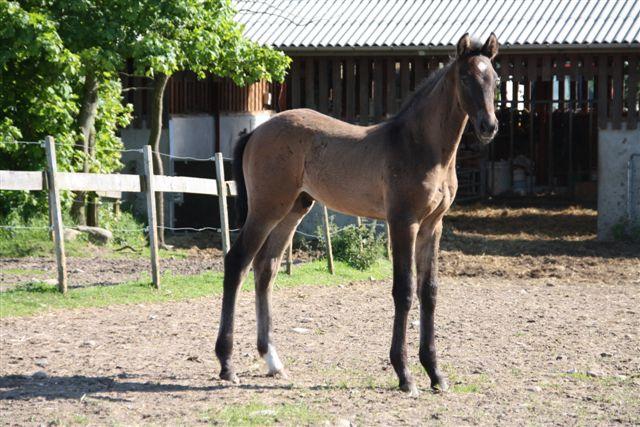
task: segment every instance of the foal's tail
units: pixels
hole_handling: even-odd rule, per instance
[[[236,204],[236,227],[242,227],[247,217],[248,205],[247,192],[243,170],[243,155],[247,144],[252,134],[252,131],[240,137],[236,143],[233,153],[233,178],[236,183],[237,191]]]

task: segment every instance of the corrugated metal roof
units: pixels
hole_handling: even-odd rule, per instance
[[[444,47],[453,46],[465,31],[480,39],[485,39],[493,30],[504,47],[514,46],[608,44],[640,44],[640,0],[335,0],[237,0],[236,5],[238,12],[237,19],[246,25],[245,34],[257,42],[281,48],[331,48]]]

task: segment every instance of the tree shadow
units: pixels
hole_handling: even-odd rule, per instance
[[[0,377],[0,400],[27,400],[35,398],[43,398],[47,400],[66,399],[81,399],[86,396],[93,398],[112,401],[130,401],[125,398],[106,396],[94,396],[98,393],[155,393],[188,392],[192,391],[201,392],[211,392],[234,388],[253,390],[291,389],[293,385],[285,384],[234,384],[213,380],[214,384],[207,386],[195,386],[149,381],[140,382],[121,380],[120,376],[85,376],[81,375],[67,376],[49,376],[42,378],[20,375],[7,375]]]

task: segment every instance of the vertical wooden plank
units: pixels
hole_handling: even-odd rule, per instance
[[[359,122],[366,126],[369,122],[369,101],[370,67],[371,63],[370,59],[365,57],[359,60]]]
[[[158,245],[158,232],[156,212],[156,204],[153,163],[151,146],[145,145],[143,149],[143,155],[145,179],[145,191],[147,206],[149,240],[150,246],[152,281],[156,289],[160,288],[159,264]]]
[[[47,173],[49,197],[49,206],[51,218],[53,241],[55,248],[57,266],[58,290],[63,294],[67,292],[66,259],[63,230],[64,230],[59,192],[56,181],[57,169],[57,163],[54,138],[48,135],[45,139],[45,146],[47,161]]]
[[[534,83],[537,79],[538,73],[538,67],[537,63],[538,61],[538,57],[533,55],[532,55],[528,57],[527,62],[527,76],[529,81]]]
[[[395,59],[386,59],[386,86],[385,90],[386,104],[386,116],[389,117],[396,113],[397,109],[396,88],[396,63]]]
[[[639,59],[638,55],[634,55],[632,54],[629,59],[629,67],[627,99],[627,129],[636,129],[638,120],[637,97],[640,70],[638,68],[639,63],[638,59]]]
[[[374,108],[374,116],[376,121],[381,121],[384,117],[384,105],[383,100],[384,94],[383,85],[384,61],[380,59],[376,59],[374,63],[374,75],[373,82],[374,92],[373,96]]]
[[[219,210],[221,233],[223,252],[226,256],[230,247],[230,235],[228,219],[227,198],[227,188],[225,178],[223,157],[221,152],[215,152],[216,182],[218,192]]]
[[[623,87],[623,81],[622,58],[620,54],[614,55],[612,71],[613,94],[613,98],[611,106],[612,125],[613,129],[621,129],[623,99],[624,98]]]
[[[301,104],[300,71],[300,61],[298,58],[294,58],[291,65],[291,104],[292,108],[300,108]]]
[[[319,111],[323,113],[328,113],[328,101],[329,97],[328,84],[328,63],[326,59],[322,58],[318,62],[318,104]]]
[[[414,71],[415,81],[414,90],[419,86],[426,75],[425,60],[424,56],[417,56],[414,61]]]
[[[400,85],[401,93],[400,97],[402,102],[404,102],[409,94],[410,90],[410,77],[409,58],[402,58],[400,62]]]
[[[542,58],[542,68],[541,77],[542,81],[550,81],[552,76],[551,57],[548,55],[544,55]]]
[[[332,250],[331,237],[329,225],[329,221],[328,210],[326,206],[327,205],[323,205],[323,225],[325,238],[327,257],[328,267],[331,274],[335,274],[334,262],[333,257]]]
[[[305,106],[309,108],[316,109],[315,88],[315,59],[312,57],[306,57],[305,60]]]
[[[293,240],[291,240],[288,245],[287,248],[287,255],[286,270],[286,274],[291,275],[292,273],[292,252]]]
[[[343,91],[342,68],[342,59],[334,59],[332,62],[332,98],[333,116],[337,118],[342,118],[342,97]]]
[[[355,86],[354,63],[354,59],[348,58],[345,62],[345,67],[344,74],[345,72],[346,94],[346,119],[351,122],[355,119]]]
[[[390,261],[392,259],[391,240],[391,236],[389,224],[388,222],[385,222],[386,240],[387,257]]]
[[[598,126],[602,129],[606,128],[606,126],[608,119],[608,79],[608,58],[605,54],[598,57],[598,79],[597,83],[598,87],[597,113],[598,115]]]

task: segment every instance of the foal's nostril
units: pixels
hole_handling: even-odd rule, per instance
[[[480,123],[480,130],[482,134],[494,134],[497,128],[497,121],[489,122],[491,121],[485,120],[481,120]]]

